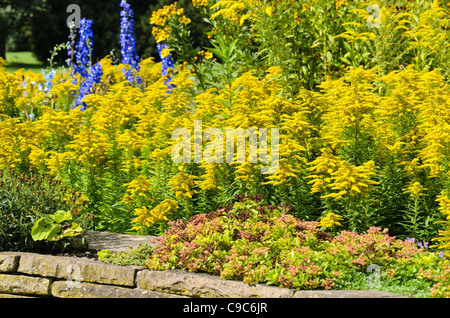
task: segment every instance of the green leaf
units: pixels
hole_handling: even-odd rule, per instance
[[[350,65],[351,63],[352,62],[345,57],[346,56],[342,57],[341,55],[340,59],[344,62]]]
[[[326,56],[328,62],[331,62],[332,60],[332,55],[330,51],[327,51]]]
[[[65,212],[67,211],[58,210],[55,214],[52,215],[52,219],[57,223],[59,224],[65,221],[70,221],[72,220],[72,216],[70,211]]]
[[[55,237],[60,233],[62,227],[57,224],[51,223],[43,218],[40,218],[40,219],[36,221],[32,228],[31,233],[31,235],[34,241],[43,240],[50,240]]]
[[[59,236],[54,237],[48,240],[51,241],[57,241],[65,237],[72,237],[77,236],[83,233],[83,228],[82,230],[81,226],[76,223],[73,223],[71,227],[69,228],[64,229]]]

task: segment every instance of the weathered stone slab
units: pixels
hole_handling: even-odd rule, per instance
[[[134,286],[134,281],[137,268],[133,266],[124,266],[114,265],[86,259],[80,259],[69,257],[42,255],[37,254],[35,255],[23,255],[21,257],[17,271],[25,274],[63,279],[69,279],[73,281],[79,281],[126,286]]]
[[[137,288],[146,289],[194,297],[211,298],[316,298],[403,298],[404,296],[386,292],[371,290],[360,291],[334,290],[320,290],[314,291],[298,290],[283,288],[261,284],[250,285],[239,281],[227,280],[223,280],[216,276],[200,273],[191,273],[180,270],[156,271],[144,270],[137,273]]]
[[[127,251],[131,248],[139,247],[139,244],[148,244],[152,246],[156,246],[157,237],[153,236],[143,236],[124,234],[106,232],[88,231],[85,235],[85,239],[87,243],[89,250],[99,251],[100,250],[107,249],[114,253],[121,251]]]
[[[19,262],[20,256],[18,255],[4,253],[0,253],[0,273],[6,273],[15,272],[19,266]]]
[[[0,293],[0,298],[35,298],[38,296],[29,296],[13,294],[6,294]]]
[[[50,290],[51,280],[45,278],[24,276],[20,275],[16,275],[0,274],[0,293],[13,294],[20,294],[43,295],[50,295]]]
[[[172,295],[160,292],[140,289],[96,284],[88,283],[78,283],[62,281],[57,281],[52,286],[52,296],[60,298],[179,298],[184,296]]]
[[[268,298],[291,298],[294,294],[293,290],[259,284],[255,285],[250,285],[239,281],[227,280],[223,280],[216,276],[200,273],[191,273],[180,270],[156,271],[144,270],[137,273],[137,286],[140,288],[195,297],[214,298],[253,298],[257,297]]]

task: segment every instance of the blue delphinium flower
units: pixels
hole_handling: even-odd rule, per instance
[[[91,62],[90,62],[92,50],[93,42],[92,20],[83,18],[80,22],[79,37],[78,43],[76,45],[74,54],[76,62],[73,66],[73,70],[74,74],[78,73],[84,78],[86,78],[88,74],[88,70],[90,66]]]
[[[27,88],[27,82],[25,81],[23,81],[21,85],[22,88],[25,89]],[[26,97],[28,93],[28,92],[24,90],[23,92],[23,96]]]
[[[136,52],[136,41],[134,35],[134,28],[133,11],[130,6],[126,0],[121,0],[120,6],[124,9],[121,12],[121,29],[120,40],[121,46],[122,64],[129,65],[131,68],[124,67],[122,70],[125,76],[126,80],[130,81],[134,81],[134,72],[139,72],[140,68],[139,63],[138,65],[140,59]],[[139,84],[143,81],[137,75],[136,80]]]
[[[45,81],[44,86],[41,86],[43,85],[39,83],[38,85],[38,89],[46,94],[52,89],[53,85],[53,79],[56,74],[56,71],[53,69],[48,72],[42,69],[41,72],[42,70],[43,77]]]
[[[75,101],[75,107],[81,106],[81,110],[86,110],[87,106],[83,101],[83,98],[87,95],[94,93],[93,89],[92,88],[95,83],[99,84],[100,83],[103,72],[101,68],[101,64],[99,62],[97,63],[91,67],[86,79],[83,83],[80,89],[79,95]]]
[[[161,61],[162,71],[161,75],[162,77],[167,75],[168,73],[168,69],[173,69],[174,65],[174,64],[171,52],[169,55],[165,57],[162,56],[162,52],[163,50],[168,48],[168,45],[166,44],[161,43],[157,43],[157,48]],[[171,82],[171,78],[169,76],[165,81],[166,86],[170,89],[167,93],[171,93],[171,89],[175,88],[177,86],[173,84],[168,84]]]

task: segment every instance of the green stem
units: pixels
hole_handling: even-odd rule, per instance
[[[414,214],[413,227],[412,236],[415,237],[417,224],[416,225],[417,221],[418,209],[419,201],[417,197],[414,200]]]

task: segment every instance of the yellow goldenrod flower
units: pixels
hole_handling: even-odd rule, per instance
[[[446,218],[446,220],[438,222],[444,224],[444,230],[439,230],[439,237],[431,239],[432,241],[439,242],[435,245],[431,246],[431,248],[437,248],[444,251],[445,257],[450,257],[450,199],[448,195],[443,191],[438,197],[436,201],[439,203],[439,209],[443,214]]]
[[[198,177],[197,176],[189,175],[188,174],[183,172],[180,172],[177,174],[169,180],[168,185],[172,186],[171,191],[175,191],[175,194],[177,198],[182,198],[187,197],[192,198],[192,196],[198,191],[191,189],[195,186],[196,182],[194,180],[198,179]]]
[[[135,209],[135,215],[138,215],[132,222],[137,224],[137,226],[133,227],[133,230],[139,231],[145,227],[149,227],[150,225],[162,220],[168,220],[167,216],[174,212],[178,209],[177,201],[170,199],[166,199],[150,211],[146,206],[141,208]]]
[[[340,221],[343,219],[341,216],[330,212],[324,217],[320,220],[319,225],[319,226],[327,228],[341,225]]]
[[[272,17],[273,13],[275,9],[273,6],[270,6],[266,7],[264,11],[265,11],[266,14],[270,17]]]
[[[345,3],[348,1],[346,0],[336,0],[335,7],[336,5],[336,9],[337,9],[342,6],[346,4]]]
[[[129,183],[122,185],[127,188],[127,194],[122,198],[122,202],[128,205],[132,205],[136,204],[136,205],[140,206],[152,200],[149,195],[152,189],[152,184],[153,184],[151,180],[147,179],[140,174],[136,179]]]
[[[427,190],[427,189],[422,186],[419,182],[415,182],[411,184],[410,184],[407,189],[404,190],[404,193],[411,193],[409,194],[413,197],[417,197],[425,195],[425,194],[422,193]]]

